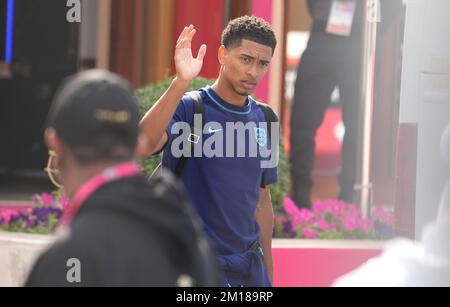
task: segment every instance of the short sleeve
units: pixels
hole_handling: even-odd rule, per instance
[[[278,180],[278,169],[279,168],[276,167],[272,168],[264,169],[262,175],[261,184],[261,188],[264,188],[269,185],[276,183]]]

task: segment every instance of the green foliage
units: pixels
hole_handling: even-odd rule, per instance
[[[273,207],[275,214],[283,212],[283,202],[284,198],[288,193],[290,176],[289,171],[289,163],[287,159],[286,160],[286,155],[284,149],[284,143],[282,135],[280,137],[279,153],[278,176],[278,181],[274,184],[270,186]]]
[[[151,108],[164,93],[170,85],[173,78],[170,78],[163,81],[138,89],[136,93],[139,101],[139,108],[141,117],[143,117],[147,111]],[[215,80],[196,77],[192,82],[187,91],[192,91],[197,90],[208,85],[212,85]]]
[[[137,90],[136,94],[139,101],[139,108],[141,119],[145,114],[150,109],[164,93],[170,85],[173,78],[169,78],[169,79],[147,86]],[[155,169],[159,164],[161,160],[161,155],[154,155],[154,156],[143,158],[143,164],[145,171],[148,175],[152,174]],[[197,77],[192,82],[187,91],[193,91],[212,84],[214,80]]]

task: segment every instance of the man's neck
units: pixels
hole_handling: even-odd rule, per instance
[[[247,102],[247,96],[243,96],[235,92],[229,84],[219,76],[215,83],[211,86],[214,91],[216,92],[219,97],[228,103],[236,106],[241,107],[245,106]]]
[[[71,198],[73,198],[79,189],[87,182],[95,176],[100,173],[106,169],[126,162],[126,161],[122,162],[106,162],[96,163],[85,165],[73,165],[71,172],[70,181],[65,185],[66,189],[65,188],[67,195]],[[131,160],[127,162],[132,162]]]

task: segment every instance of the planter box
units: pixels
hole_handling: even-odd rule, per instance
[[[301,286],[329,286],[340,276],[356,268],[371,258],[379,255],[384,245],[382,242],[360,241],[301,240],[289,239],[285,240],[274,239],[273,244],[274,272],[274,286],[290,287]],[[0,232],[0,286],[18,286],[22,285],[37,257],[56,240],[57,236],[50,236],[26,234],[5,233]]]
[[[371,258],[378,256],[381,252],[385,243],[376,241],[314,240],[307,240],[287,239],[285,240],[273,240],[273,247],[274,277],[274,286],[279,287],[326,287],[331,285],[339,277],[357,268]]]
[[[21,286],[24,282],[32,266],[41,252],[49,246],[56,240],[56,236],[37,235],[29,234],[12,233],[0,232],[0,287],[6,287]]]

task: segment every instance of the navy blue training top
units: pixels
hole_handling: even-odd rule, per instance
[[[221,255],[227,255],[246,251],[252,243],[259,239],[259,227],[255,218],[255,211],[259,198],[260,188],[276,182],[277,178],[277,166],[270,168],[262,168],[261,161],[271,160],[267,155],[267,149],[271,145],[264,113],[253,98],[249,96],[246,105],[242,107],[231,105],[220,98],[210,86],[199,90],[203,103],[203,125],[202,142],[196,143],[199,148],[221,149],[219,144],[223,144],[223,150],[211,157],[211,152],[206,156],[204,151],[201,157],[194,156],[188,159],[181,176],[190,197],[197,212],[203,221],[206,233],[217,253]],[[179,141],[187,138],[180,129],[172,129],[175,123],[186,122],[188,127],[193,125],[194,105],[191,96],[185,95],[182,99],[170,124],[167,129],[169,140],[164,149],[162,165],[174,172],[179,161],[172,150],[172,146],[180,149]],[[243,133],[225,129],[227,124],[234,124],[241,123],[250,127]],[[234,145],[230,146],[233,142],[228,140],[228,151],[226,142],[234,133]],[[257,153],[251,153],[250,146],[258,148]],[[266,148],[266,153],[261,154],[259,146]],[[242,145],[246,146],[244,156],[242,152]],[[238,156],[238,149],[240,145],[241,156]],[[239,142],[238,133],[241,138]]]

